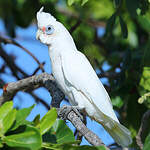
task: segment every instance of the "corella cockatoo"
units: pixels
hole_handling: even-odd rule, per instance
[[[124,126],[120,124],[115,114],[108,94],[105,89],[88,60],[82,53],[78,51],[74,42],[70,34],[64,26],[64,25],[57,21],[51,14],[43,12],[43,6],[38,13],[37,11],[37,19],[38,29],[36,37],[40,41],[48,46],[51,63],[52,71],[54,77],[57,83],[60,88],[65,94],[69,98],[69,102],[74,106],[78,106],[79,108],[84,110],[90,118],[94,120],[103,125],[104,129],[105,128],[118,144],[124,147],[128,146],[132,141],[129,130],[124,127]]]

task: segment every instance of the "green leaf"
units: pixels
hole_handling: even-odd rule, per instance
[[[88,0],[82,0],[81,6],[82,5],[83,7],[84,4],[88,2]]]
[[[96,146],[97,150],[108,150],[103,146],[97,146],[97,148]]]
[[[16,109],[12,109],[14,110],[11,110],[3,120],[3,125],[4,127],[3,132],[6,133],[8,129],[12,126],[16,118],[16,111],[17,113]]]
[[[45,143],[45,142],[42,143],[42,147],[43,147],[47,149],[55,149],[53,150],[57,149],[60,149],[61,150],[63,145],[67,145],[66,144],[73,146],[73,144],[78,144],[79,142],[80,141],[76,141],[72,142],[69,142],[61,144]]]
[[[0,138],[0,148],[4,147],[3,146],[2,140]]]
[[[76,0],[68,0],[68,5],[71,6],[75,1]]]
[[[37,127],[41,128],[40,129],[40,131],[42,135],[48,131],[52,126],[56,120],[57,118],[57,112],[55,108],[53,108],[47,112],[45,116],[41,119],[40,124],[39,123]]]
[[[142,104],[144,101],[148,99],[149,96],[150,98],[150,92],[149,92],[147,93],[146,93],[143,95],[138,99],[138,103]]]
[[[25,124],[26,120],[25,120],[30,113],[34,107],[35,105],[30,106],[32,107],[20,109],[21,110],[17,111],[16,118],[16,122],[14,126],[11,130],[14,130],[21,125]]]
[[[150,91],[150,67],[144,67],[143,70],[142,76],[140,82],[140,86],[144,88],[146,90]]]
[[[139,1],[139,6],[141,10],[141,15],[145,15],[146,13],[149,9],[149,5],[150,1],[148,0],[142,0],[144,1]]]
[[[42,3],[44,5],[46,3],[50,3],[48,2],[55,3],[56,3],[56,0],[49,0],[51,1],[47,0],[39,0],[41,5]]]
[[[1,144],[0,142],[0,148],[4,147],[3,146],[2,142]]]
[[[121,98],[118,96],[114,97],[116,98],[112,98],[112,105],[117,107],[120,108],[123,106],[123,102]]]
[[[150,148],[150,132],[149,135],[146,137],[143,150],[149,150]]]
[[[33,121],[35,126],[37,126],[40,122],[40,114],[38,114],[34,119]]]
[[[67,142],[69,143],[59,144],[55,144],[43,143],[42,147],[47,148],[45,149],[58,150],[106,150],[104,146],[96,146],[98,147],[85,145],[84,146],[80,146],[72,145],[75,143],[71,142]]]
[[[111,33],[113,29],[116,19],[116,13],[115,13],[108,19],[106,27],[106,34]]]
[[[12,110],[13,106],[13,101],[11,101],[4,103],[0,108],[0,120],[3,120],[6,115]]]
[[[119,15],[119,19],[122,33],[124,38],[127,38],[128,36],[128,31],[127,26],[122,17],[120,16]]]
[[[2,136],[12,125],[15,119],[16,115],[16,110],[12,110],[13,106],[13,102],[11,101],[9,102],[7,102],[0,107],[0,136]]]
[[[138,22],[143,29],[148,32],[150,32],[150,21],[149,17],[145,16],[146,15],[142,16],[141,15],[137,17]]]
[[[55,124],[53,126],[52,132],[56,137],[56,141],[59,145],[60,144],[68,142],[74,142],[75,140],[74,134],[73,133],[71,129],[67,126],[63,120],[56,120]]]
[[[42,139],[39,131],[37,128],[27,125],[22,133],[20,133],[8,136],[5,136],[4,139],[3,139],[6,144],[11,147],[21,147],[30,148],[32,150],[36,150],[40,148],[41,148],[42,143]]]

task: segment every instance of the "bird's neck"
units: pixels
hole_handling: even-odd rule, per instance
[[[63,51],[76,51],[77,49],[75,44],[70,34],[68,35],[67,33],[67,36],[62,35],[64,36],[58,36],[58,38],[55,38],[55,39],[52,44],[48,46],[49,52],[49,53],[53,53],[57,55],[63,53]]]
[[[66,52],[67,51],[77,51],[77,50],[76,46],[72,37],[68,31],[62,24],[58,22],[57,25],[58,29],[57,30],[59,31],[56,35],[53,41],[52,40],[52,44],[49,47],[49,54],[51,59],[52,61],[52,59],[56,61],[56,57],[57,58],[62,55],[63,55],[64,51]]]

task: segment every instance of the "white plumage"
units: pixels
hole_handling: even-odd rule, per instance
[[[124,147],[132,143],[132,140],[130,136],[130,132],[123,126],[119,122],[115,114],[108,94],[100,81],[91,65],[86,57],[82,53],[78,51],[71,36],[64,26],[48,13],[43,12],[43,7],[37,14],[38,28],[37,34],[37,38],[44,44],[48,45],[49,51],[52,67],[52,72],[55,78],[57,83],[61,89],[69,99],[70,103],[76,106],[76,105],[80,108],[85,110],[88,116],[103,125],[104,129],[105,128],[118,144]]]

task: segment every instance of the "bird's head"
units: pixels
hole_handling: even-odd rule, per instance
[[[58,33],[59,31],[58,26],[58,22],[56,20],[51,14],[43,12],[44,7],[42,7],[37,13],[37,20],[38,30],[36,34],[36,39],[41,41],[42,43],[47,45],[51,45],[51,44]]]
[[[65,49],[67,45],[68,49],[76,49],[76,47],[72,38],[70,34],[64,26],[64,25],[57,21],[56,20],[51,14],[43,12],[43,8],[44,10],[43,6],[37,13],[37,20],[38,30],[36,36],[37,40],[38,40],[42,41],[40,42],[49,46],[59,47],[58,46],[62,48],[60,49]]]

